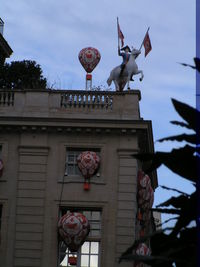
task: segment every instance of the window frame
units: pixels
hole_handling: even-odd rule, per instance
[[[70,154],[68,156],[68,152],[71,152],[77,156],[81,153],[85,151],[92,151],[97,153],[98,156],[99,154],[100,160],[100,165],[98,171],[90,178],[90,182],[92,183],[103,184],[101,183],[105,184],[103,179],[102,178],[103,165],[102,162],[102,147],[95,146],[95,147],[73,147],[66,146],[65,149],[65,159],[64,178],[64,182],[84,182],[83,177],[81,173],[78,168],[78,173],[76,173],[72,174],[68,172],[67,167],[68,162],[69,162],[68,157]],[[74,170],[79,167],[78,166],[75,159],[75,156],[73,155],[74,157],[74,159],[73,164],[77,166],[72,168],[74,168]],[[72,164],[72,162],[69,163],[71,164]]]

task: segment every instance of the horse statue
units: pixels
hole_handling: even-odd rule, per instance
[[[118,66],[114,68],[111,72],[109,77],[107,81],[108,86],[110,86],[113,80],[113,83],[114,81],[116,91],[123,91],[124,88],[127,83],[127,89],[130,89],[129,84],[130,81],[133,75],[140,74],[141,74],[140,81],[142,81],[144,76],[142,70],[138,70],[138,67],[135,61],[135,60],[137,57],[141,52],[140,50],[133,48],[131,52],[129,60],[126,65],[121,75],[120,74],[121,70],[121,66]]]

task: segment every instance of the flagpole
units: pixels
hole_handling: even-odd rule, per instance
[[[118,45],[118,49],[120,47],[119,42],[119,29],[118,31],[119,25],[118,27],[119,23],[118,16],[117,18],[117,31]]]
[[[149,26],[146,32],[145,37],[144,37],[141,45],[139,49],[140,51],[142,48],[142,46],[144,42],[146,36],[150,28]]]

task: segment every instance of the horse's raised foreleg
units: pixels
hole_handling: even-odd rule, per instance
[[[127,90],[130,90],[130,77],[128,77],[127,82]]]
[[[142,81],[144,77],[143,71],[142,70],[138,70],[137,74],[141,73],[140,81]]]

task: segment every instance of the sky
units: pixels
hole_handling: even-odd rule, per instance
[[[139,67],[144,73],[144,78],[142,82],[139,81],[139,76],[135,76],[134,80],[131,84],[131,89],[137,89],[141,91],[142,99],[140,103],[141,116],[146,120],[152,120],[153,131],[156,151],[169,151],[173,147],[180,147],[179,143],[172,142],[160,143],[155,141],[163,137],[176,134],[185,130],[169,124],[170,120],[180,120],[171,103],[171,97],[195,107],[195,70],[181,66],[178,62],[193,64],[193,59],[195,55],[195,0],[169,0],[165,1],[155,0],[83,0],[61,0],[57,1],[51,0],[16,0],[8,1],[1,1],[0,17],[4,20],[4,36],[14,52],[7,62],[26,59],[35,61],[42,66],[44,76],[48,78],[48,86],[57,89],[85,89],[85,72],[78,60],[79,51],[83,48],[90,46],[97,48],[101,54],[101,61],[93,72],[93,86],[107,88],[106,81],[111,70],[122,62],[117,52],[117,32],[116,21],[118,16],[120,26],[125,38],[125,44],[139,48],[148,27],[150,27],[149,33],[152,45],[152,51],[144,58],[144,48],[136,61]],[[165,167],[159,167],[158,172],[159,184],[178,188],[190,193],[194,187],[183,179],[175,175]],[[169,192],[158,188],[155,195],[155,205],[169,197]],[[114,91],[114,84],[110,86]]]

